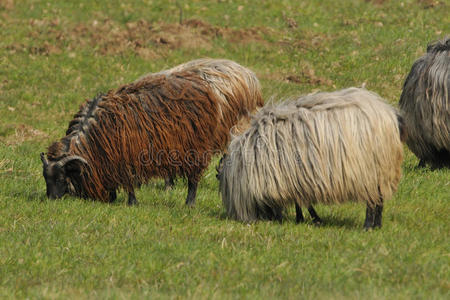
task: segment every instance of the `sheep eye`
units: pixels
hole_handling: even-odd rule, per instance
[[[56,181],[59,183],[63,183],[67,180],[66,179],[63,175],[61,175],[57,177]]]

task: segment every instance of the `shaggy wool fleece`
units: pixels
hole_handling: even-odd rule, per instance
[[[435,167],[450,167],[450,104],[449,100],[450,88],[450,36],[445,39],[437,42],[428,46],[427,53],[413,64],[412,68],[404,84],[402,93],[399,104],[404,116],[407,129],[408,129],[408,137],[406,142],[411,151],[421,160],[421,165],[428,163]]]
[[[280,214],[282,209],[296,201],[302,208],[317,203],[339,203],[350,200],[364,202],[372,207],[391,197],[395,191],[401,177],[401,165],[403,157],[403,150],[399,132],[399,113],[376,94],[360,88],[349,88],[337,92],[312,94],[275,105],[267,106],[255,115],[248,130],[241,135],[233,138],[228,149],[228,154],[223,162],[223,168],[219,175],[220,190],[225,208],[230,217],[246,222],[272,217]]]

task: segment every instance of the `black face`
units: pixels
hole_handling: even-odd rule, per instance
[[[217,173],[216,176],[217,179],[220,180],[220,176],[222,172],[225,158],[226,158],[227,154],[224,154],[219,161],[218,166],[216,168]]]
[[[62,196],[68,192],[68,181],[63,168],[58,165],[54,163],[50,163],[47,167],[44,166],[43,174],[46,182],[47,193],[47,197],[53,199],[57,198],[61,198]]]
[[[47,195],[48,198],[60,198],[67,193],[76,196],[83,196],[85,193],[81,183],[82,166],[88,164],[84,158],[77,156],[71,156],[65,157],[58,161],[50,161],[45,157],[44,153],[41,153],[41,160],[43,164],[43,175],[46,181]]]

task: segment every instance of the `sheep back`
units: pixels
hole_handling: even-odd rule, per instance
[[[169,75],[175,72],[186,71],[194,72],[208,83],[219,99],[219,122],[230,128],[241,122],[247,118],[259,108],[265,104],[261,92],[261,86],[254,72],[247,68],[233,61],[225,59],[200,58],[174,67],[170,69],[154,73],[147,74],[139,78],[137,82],[150,76],[161,75]],[[227,143],[222,146],[226,147]]]

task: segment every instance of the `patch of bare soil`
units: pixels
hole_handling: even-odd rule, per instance
[[[287,16],[285,12],[284,13],[283,11],[282,16],[288,28],[294,29],[298,27],[298,25],[296,21],[292,18]]]
[[[136,22],[128,22],[124,26],[110,19],[95,20],[88,24],[80,23],[73,26],[62,24],[57,20],[30,20],[29,24],[31,28],[29,36],[33,41],[34,46],[27,46],[20,43],[12,44],[6,47],[12,52],[24,51],[34,55],[47,55],[60,53],[64,50],[69,51],[80,48],[87,47],[93,48],[96,52],[103,55],[120,54],[131,50],[145,58],[154,58],[165,54],[167,50],[176,49],[212,49],[214,38],[223,38],[230,42],[243,44],[250,43],[269,43],[263,38],[263,34],[269,32],[269,29],[261,28],[234,29],[215,26],[197,19],[188,19],[181,24],[165,23],[151,23],[145,20],[140,20]],[[38,42],[45,37],[46,41]],[[55,42],[49,44],[48,39]]]
[[[423,8],[427,9],[432,8],[439,6],[445,6],[445,2],[441,1],[431,0],[417,0],[417,2],[423,6]]]
[[[281,40],[279,42],[280,45],[284,47],[289,47],[295,49],[299,51],[308,51],[312,50],[320,52],[323,51],[329,51],[328,45],[333,38],[329,35],[308,30],[299,31],[299,37],[295,38],[290,37],[286,36]]]
[[[424,9],[433,8],[437,6],[445,5],[445,3],[444,1],[432,0],[416,0],[417,3],[423,6]],[[366,2],[370,2],[376,5],[382,5],[387,2],[389,1],[387,0],[365,0]]]
[[[143,20],[129,22],[124,25],[107,18],[100,20],[94,20],[88,23],[69,24],[58,19],[32,19],[28,21],[29,31],[29,43],[14,43],[7,46],[10,53],[23,52],[33,55],[49,55],[67,52],[74,54],[75,50],[82,48],[90,48],[100,55],[116,55],[131,51],[146,59],[156,58],[167,55],[168,51],[175,49],[204,49],[209,50],[213,48],[215,39],[223,39],[233,44],[240,45],[255,43],[267,47],[288,47],[300,51],[329,51],[327,46],[332,38],[328,35],[308,30],[297,30],[297,36],[293,37],[289,34],[278,33],[268,27],[255,27],[239,29],[216,26],[198,19],[189,19],[179,23],[150,22]],[[277,36],[284,36],[281,40],[273,42],[266,39],[267,36]],[[292,27],[296,27],[295,21],[288,18],[287,21]]]
[[[53,54],[59,54],[62,52],[61,48],[56,45],[51,44],[47,41],[44,41],[41,45],[35,46],[27,46],[21,43],[14,43],[7,46],[6,47],[7,51],[8,49],[11,54],[18,52],[27,52],[33,55],[43,55],[47,56]]]
[[[331,85],[333,84],[332,80],[328,79],[329,78],[320,77],[316,75],[314,69],[310,68],[308,68],[303,70],[298,74],[292,74],[285,77],[285,79],[289,82],[300,84],[325,85]]]
[[[387,1],[385,0],[366,0],[364,1],[373,3],[377,5],[381,5],[385,3]]]
[[[0,142],[4,143],[8,146],[19,145],[26,141],[34,140],[38,140],[48,138],[47,134],[28,125],[22,124],[8,124],[4,130],[9,133],[4,136],[0,136]]]
[[[0,0],[0,9],[9,10],[13,9],[15,5],[14,2],[14,0]]]
[[[185,21],[184,21],[182,26],[198,32],[200,35],[210,38],[208,39],[219,37],[223,38],[231,42],[244,44],[253,42],[266,43],[262,35],[270,31],[268,28],[258,27],[242,29],[225,28],[223,27],[215,26],[201,20],[195,19],[190,19]]]

